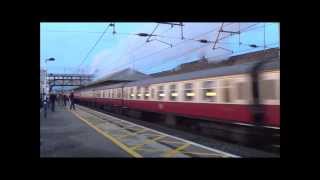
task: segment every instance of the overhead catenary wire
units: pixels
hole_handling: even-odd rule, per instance
[[[158,54],[158,53],[168,49],[171,48],[170,46],[169,48],[165,48],[155,52],[149,54],[140,58],[137,58],[139,59],[135,61],[139,61],[146,58],[146,57],[150,57],[156,54]],[[130,63],[125,63],[121,65],[116,67],[117,68],[114,68],[110,71],[112,72],[127,65],[127,64],[130,65]],[[182,44],[186,39],[182,40],[184,41],[179,42],[174,45],[173,45],[172,49],[173,48]],[[208,33],[213,32],[211,31],[207,32],[205,33]],[[203,35],[202,33],[201,35]]]
[[[258,28],[260,28],[260,26],[254,27],[256,28],[250,28],[260,23],[256,23],[256,24],[250,26],[245,29],[247,30],[243,30],[240,32],[244,32]],[[159,35],[155,34],[155,36],[166,38],[172,38],[179,39],[179,37],[172,37]],[[118,33],[117,31],[117,35],[135,35],[136,37],[136,34],[132,33],[120,33],[122,32]],[[194,40],[194,41],[197,39],[187,38],[183,39],[186,40]],[[139,49],[145,45],[145,43],[140,47],[136,48],[138,49],[139,48]],[[229,42],[223,42],[219,41],[219,43],[226,43],[226,44]],[[100,32],[89,32],[92,33],[102,33]],[[136,61],[140,60],[138,59],[140,58],[136,58]],[[90,52],[90,50],[88,54],[92,53]],[[96,44],[93,46],[96,46],[97,42]],[[168,31],[170,29],[169,27]],[[106,32],[107,31],[103,32],[106,33]],[[103,36],[104,35],[100,36],[103,37]],[[101,37],[100,41],[102,39]],[[165,48],[168,49],[170,48]],[[145,58],[147,57],[142,57]],[[264,26],[266,26],[265,24]],[[69,30],[68,32],[70,32]],[[198,39],[197,41],[199,41]],[[153,54],[152,52],[151,54]]]
[[[202,46],[190,49],[180,54],[176,55],[172,57],[170,57],[166,59],[159,61],[161,62],[156,65],[158,65],[166,61],[167,60],[177,59],[183,57],[201,49],[205,48],[209,46],[209,44],[204,44],[206,45],[202,45]],[[145,66],[148,70],[149,66],[148,65],[152,66],[156,66],[153,64],[144,64],[144,68]]]
[[[266,45],[262,46],[258,46],[254,44],[244,44],[242,45],[247,45],[251,48],[249,48],[244,51],[248,51],[249,49],[249,51],[255,49],[253,48],[258,48],[258,49],[263,47],[264,50],[267,46]],[[241,52],[241,49],[240,51],[236,51],[236,52],[231,51],[231,54],[233,54]],[[278,43],[268,44],[270,45],[274,45],[279,43],[277,42]],[[252,27],[253,25],[250,25],[252,26],[246,28],[246,29]],[[224,43],[229,44],[227,43],[229,42],[221,42]],[[224,49],[222,47],[218,47],[220,48]],[[229,43],[230,44],[235,44],[233,43]],[[226,56],[224,55],[219,55],[222,56]],[[173,59],[172,57],[169,59]],[[144,63],[144,67],[146,67],[145,65]],[[146,68],[150,70],[148,67]],[[194,49],[196,50],[199,48]],[[255,25],[257,24],[253,24]],[[163,62],[162,60],[161,62]],[[151,69],[153,69],[152,67]]]
[[[151,34],[150,33],[146,41],[146,42],[150,42],[149,41],[153,33],[155,32],[159,25],[159,22],[154,29]]]
[[[184,37],[184,40],[174,45],[173,46],[173,47],[177,46],[181,43],[182,43],[186,40],[196,41],[201,42],[201,39],[189,38]],[[166,36],[158,34],[154,34],[154,36],[163,37],[161,38],[166,38],[179,39],[178,37],[174,37]],[[170,49],[168,48],[164,48],[166,49],[162,49],[159,51],[155,52],[157,53],[152,53],[142,57],[141,58],[147,58],[150,54],[150,56],[156,54],[160,52],[162,52],[162,50]],[[117,35],[135,35],[135,36],[138,34],[130,33],[125,33],[117,32]],[[145,45],[145,44],[144,42],[141,46],[137,47],[137,49],[139,49]],[[140,58],[139,56],[138,58],[134,58],[137,60],[135,62],[140,60]],[[89,32],[92,33],[102,33],[100,32]],[[207,43],[213,43],[208,41],[209,42],[204,42]],[[93,50],[90,50],[88,54],[91,54],[89,53]],[[168,30],[172,29],[173,28],[169,28]],[[226,42],[220,42],[223,43],[228,43]],[[200,36],[204,35],[202,34],[200,35],[198,36]],[[232,24],[234,23],[230,23],[230,25]],[[103,38],[99,39],[101,40]],[[95,45],[96,46],[97,42]],[[134,52],[136,51],[131,51]],[[106,33],[105,31],[104,33]],[[209,31],[208,33],[210,33]],[[102,37],[104,36],[100,36]],[[196,37],[198,37],[197,35]],[[125,54],[124,56],[126,56]],[[80,64],[79,66],[81,66]]]
[[[140,58],[137,59],[139,60],[135,60],[135,62],[139,61],[147,57],[153,56],[155,54],[159,54],[157,53],[164,51],[162,50],[166,50],[170,48],[164,48],[166,49],[162,49],[158,51],[147,55]],[[218,28],[218,27],[214,29],[209,31],[196,36],[191,39],[193,39],[197,37],[198,37],[208,34],[217,30]],[[129,65],[132,63],[124,63],[126,64],[122,64],[122,65],[112,69],[111,71],[113,72],[114,71],[117,69],[121,68],[128,64]],[[185,40],[190,40],[188,39],[185,38],[185,39],[179,42],[172,46],[175,47],[176,47],[184,43]],[[232,23],[229,24],[225,26],[228,26],[232,24]]]
[[[143,47],[148,43],[144,42],[140,45],[142,46],[137,46],[139,47],[135,48],[131,51],[125,55],[123,56],[126,56],[127,54],[127,56],[132,54],[132,53],[137,51],[139,49]],[[168,31],[168,30],[173,29],[171,27],[160,33],[161,34],[162,34]],[[118,59],[121,60],[121,59],[122,58]],[[136,35],[135,33],[134,35]]]
[[[139,49],[140,49],[146,45],[147,43],[145,40],[143,43],[135,48],[131,51],[125,54],[124,54],[117,59],[116,61],[119,61],[123,59],[123,57],[130,56],[131,56],[131,54],[135,52]],[[160,34],[164,34],[163,33],[168,31],[169,30],[173,28],[168,28],[168,29],[160,33]],[[136,35],[135,33],[134,35]]]
[[[79,65],[78,68],[80,68],[80,67],[88,57],[90,54],[94,49],[100,41],[108,29],[109,29],[110,25],[109,23],[108,25],[100,36],[95,43],[88,52],[84,58]]]
[[[75,33],[73,32],[82,33],[97,33],[99,34],[103,32],[88,31],[84,31],[68,30],[48,30],[44,32],[66,32]],[[151,34],[143,33],[131,33],[121,32],[117,32],[116,35],[125,35],[140,36],[144,36],[146,37],[151,35]],[[181,37],[165,36],[160,34],[163,34],[161,33],[159,34],[152,34],[153,35],[151,36],[156,36],[161,38],[174,39],[181,39]],[[202,40],[191,38],[189,38],[183,37],[184,40],[198,41]],[[247,29],[260,23],[256,23],[252,25],[251,25],[245,29]],[[170,28],[165,31],[167,31],[173,28]],[[231,25],[233,23],[231,23],[227,25]],[[247,32],[245,31],[241,31],[241,33],[243,32]],[[257,28],[259,28],[258,26]],[[254,29],[256,29],[255,27]],[[250,28],[249,30],[251,30]]]
[[[146,58],[147,57],[154,56],[152,55],[158,54],[158,53],[171,48],[172,47],[167,47],[169,48],[165,48],[155,52],[149,54],[140,58],[138,58],[134,61],[136,62]],[[192,38],[192,39],[203,36],[204,35],[208,34],[217,30],[220,27],[217,27],[212,30],[205,32],[195,36],[195,37]],[[112,69],[111,72],[113,72],[118,69],[121,68],[122,68],[127,65],[129,65],[132,63],[128,62],[130,63],[125,63]],[[190,40],[186,38],[183,39],[185,40],[182,40],[179,42],[175,44],[174,44],[172,48],[174,48],[184,43],[186,39],[187,40]],[[229,24],[225,26],[228,26],[232,24],[232,23]]]
[[[253,49],[254,48],[247,48],[247,49],[236,51],[233,52],[232,55],[236,55],[242,54],[247,52],[251,52]],[[148,70],[150,73],[150,69],[151,70],[155,68],[158,67],[159,64],[162,65],[164,65],[170,62],[168,61],[165,63],[162,62],[156,65],[153,65],[153,66],[149,68],[149,67],[144,65]],[[224,57],[226,58],[231,56],[231,55],[227,55],[223,54],[225,55],[218,55],[214,56],[206,57],[207,59],[211,59],[215,58],[216,59],[220,57]],[[278,42],[276,43],[272,43],[267,45],[266,47],[271,47],[271,45],[275,45],[279,43]],[[187,57],[183,59],[179,59],[179,61],[184,60],[185,60],[190,57]],[[167,60],[171,60],[173,58],[167,58],[169,59],[165,59]],[[259,47],[261,49],[264,47],[261,47],[263,46]],[[206,46],[208,46],[207,44]],[[181,57],[183,57],[182,55]],[[190,62],[192,62],[191,60]]]
[[[240,34],[250,31],[255,30],[259,28],[264,28],[264,26],[257,26],[258,25],[261,23],[256,23],[254,24],[249,26],[245,28],[245,30],[240,31],[239,38],[240,45],[244,45],[251,46],[255,44],[250,44],[244,43],[241,41],[240,40]],[[230,42],[220,41],[218,42],[221,44],[238,44],[236,43]],[[268,24],[270,25],[265,25],[265,27],[271,26],[273,24]],[[255,26],[257,27],[252,28],[250,28],[254,26]],[[257,47],[259,46],[257,45],[256,45]]]

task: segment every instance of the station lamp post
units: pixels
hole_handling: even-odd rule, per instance
[[[46,65],[45,66],[46,71],[45,76],[45,92],[47,95],[49,90],[48,85],[48,77],[47,79],[48,75],[47,61],[55,61],[55,58],[52,57],[45,60],[45,62]]]

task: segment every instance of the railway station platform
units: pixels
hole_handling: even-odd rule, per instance
[[[76,110],[70,110],[66,107],[57,105],[55,112],[48,111],[47,118],[44,118],[43,112],[40,113],[40,140],[41,144],[40,151],[40,157],[117,157],[156,158],[169,157],[178,158],[201,157],[226,158],[232,157],[234,158],[239,156],[207,147],[190,141],[173,136],[127,121],[81,106],[76,105]]]
[[[57,105],[54,113],[50,111],[52,110],[48,110],[47,118],[44,118],[43,110],[41,111],[40,116],[40,144],[41,142],[40,151],[40,157],[131,157],[130,155],[117,146],[90,127],[82,121],[66,108],[62,106]]]

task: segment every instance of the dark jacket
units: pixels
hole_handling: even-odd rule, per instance
[[[72,92],[69,97],[72,102],[74,99],[74,94]]]
[[[55,94],[51,94],[49,98],[50,100],[50,102],[55,102],[56,98],[56,95]]]

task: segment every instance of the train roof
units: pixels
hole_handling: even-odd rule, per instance
[[[250,72],[251,69],[253,65],[257,63],[257,61],[253,61],[255,62],[251,62],[240,64],[215,68],[203,70],[180,74],[161,77],[155,78],[150,78],[138,81],[130,82],[125,85],[128,86],[143,86],[151,84],[156,84],[169,82],[173,82],[187,80],[219,76],[224,76],[238,74],[242,74]],[[268,61],[270,62],[265,63],[261,68],[261,70],[266,70],[279,69],[280,67],[280,62],[279,57],[274,57],[276,58],[269,58]]]
[[[223,76],[239,74],[244,74],[250,72],[251,69],[253,65],[254,65],[259,61],[252,61],[254,62],[249,62],[241,64],[237,64],[226,66],[197,71],[180,74],[161,77],[150,77],[145,79],[132,82],[124,82],[111,85],[106,85],[93,88],[89,88],[87,89],[91,89],[100,90],[98,89],[120,88],[124,86],[128,87],[133,86],[144,86],[152,84],[156,84],[169,82],[173,82],[187,80],[203,78],[210,77]],[[279,69],[280,67],[280,62],[279,57],[275,57],[271,58],[267,58],[268,62],[262,65],[261,70],[261,71]]]
[[[102,86],[95,88],[96,90],[108,88],[120,88],[126,85],[128,83],[116,83],[118,84],[108,85]]]

